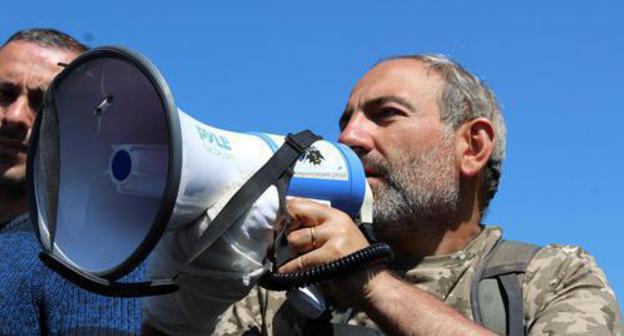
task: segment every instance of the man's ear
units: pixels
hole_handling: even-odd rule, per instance
[[[492,123],[487,118],[477,118],[464,123],[456,131],[458,157],[460,161],[460,167],[462,175],[467,176],[476,176],[486,164],[490,157],[494,149],[496,139]]]

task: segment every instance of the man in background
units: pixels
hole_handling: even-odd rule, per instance
[[[88,48],[65,33],[51,29],[31,29],[20,31],[11,36],[0,48],[0,334],[118,334],[138,334],[140,326],[140,305],[137,299],[115,299],[98,296],[76,287],[45,267],[37,258],[40,248],[29,219],[25,180],[27,146],[32,126],[47,88],[53,79],[62,69],[61,63],[69,63]]]

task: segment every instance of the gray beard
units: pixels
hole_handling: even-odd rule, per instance
[[[447,221],[457,213],[460,199],[459,184],[459,178],[454,165],[454,156],[452,135],[445,135],[438,144],[426,152],[417,157],[409,157],[405,155],[399,155],[397,161],[391,163],[380,157],[365,157],[367,165],[373,168],[379,175],[380,183],[373,190],[375,198],[373,215],[375,232],[382,235],[394,233],[403,234],[411,232],[418,232]]]

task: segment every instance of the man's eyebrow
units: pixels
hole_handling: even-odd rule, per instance
[[[364,103],[363,109],[365,112],[373,109],[387,103],[395,103],[400,105],[406,108],[410,112],[415,113],[417,110],[414,105],[405,99],[401,97],[397,96],[381,96],[383,97],[374,98],[369,100]],[[353,106],[347,105],[344,110],[339,120],[339,127],[341,131],[345,128],[349,121],[354,111]]]
[[[16,88],[21,87],[22,84],[6,78],[2,77],[0,77],[0,86],[4,86],[7,87],[7,86]],[[48,88],[49,87],[49,83],[42,83],[39,85],[31,86],[27,86],[26,90],[31,91],[41,91],[45,92]]]
[[[14,82],[10,80],[4,78],[0,78],[0,86],[5,86],[16,87],[19,85]]]
[[[407,109],[411,112],[417,112],[416,108],[410,102],[403,98],[398,96],[383,96],[369,100],[364,103],[364,109],[365,111],[369,110],[374,107],[377,107],[384,104],[389,103],[395,103],[401,105]]]

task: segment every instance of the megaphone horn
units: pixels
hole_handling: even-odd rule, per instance
[[[206,209],[225,206],[222,217],[215,218],[195,250],[197,255],[226,230],[230,222],[270,185],[287,175],[288,183],[283,183],[285,194],[323,200],[353,216],[360,214],[370,221],[372,216],[372,199],[359,158],[347,146],[322,140],[309,132],[287,137],[264,133],[241,133],[216,128],[200,122],[178,109],[166,82],[154,65],[139,53],[121,47],[103,47],[90,50],[74,60],[52,82],[32,131],[27,168],[31,215],[44,251],[40,257],[46,264],[77,285],[105,295],[136,296],[159,294],[176,290],[172,281],[133,283],[120,283],[116,281],[140,265],[154,248],[166,230],[177,229],[192,222],[204,214]],[[242,185],[247,181],[235,194],[231,189]],[[223,203],[225,196],[233,198]]]

